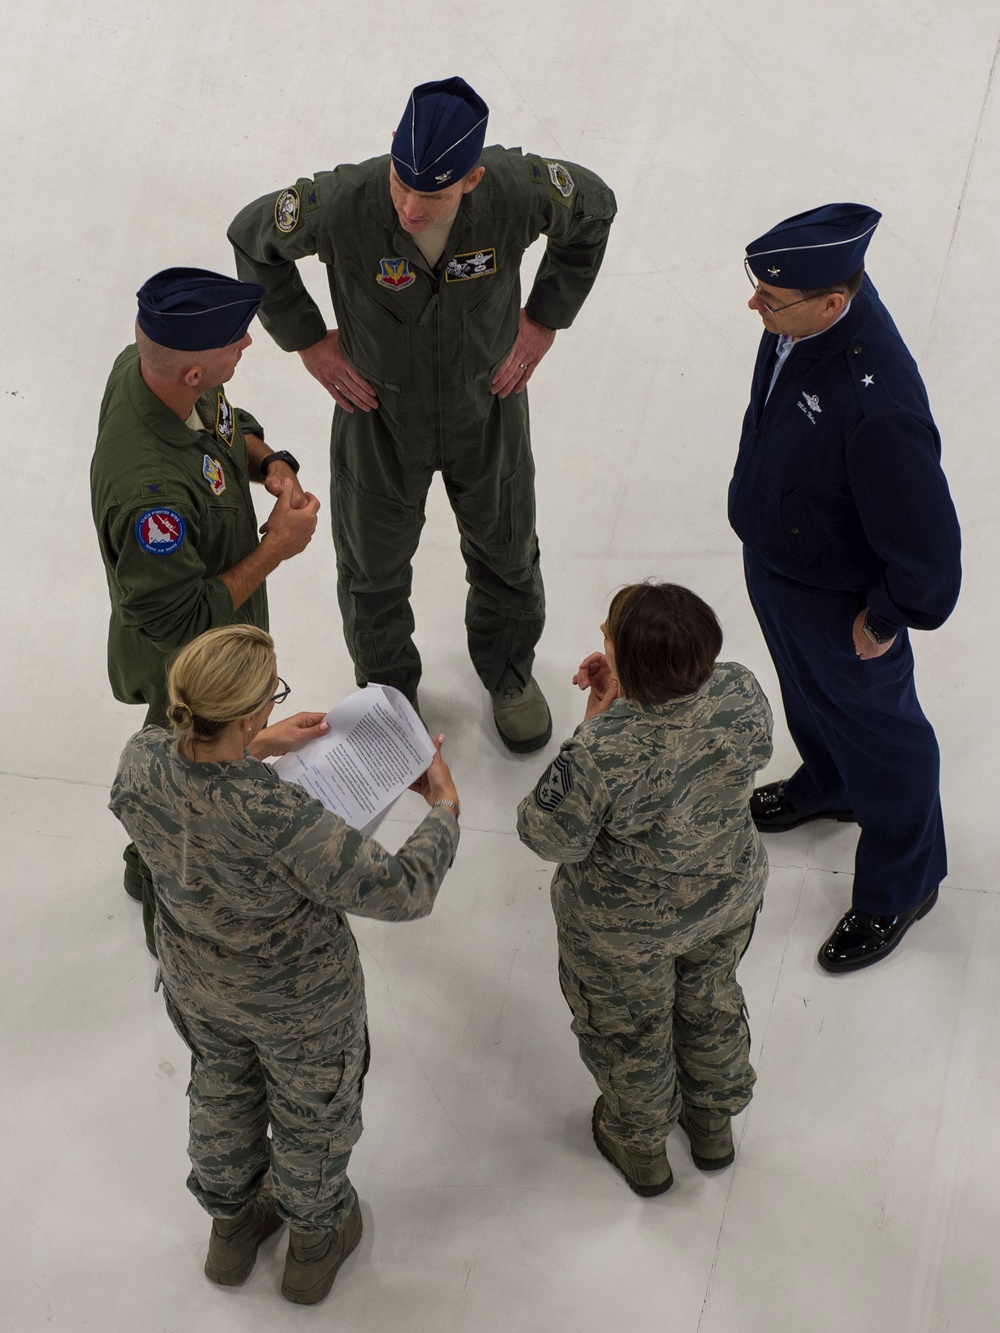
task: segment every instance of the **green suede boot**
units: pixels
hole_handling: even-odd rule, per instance
[[[719,1170],[734,1162],[735,1152],[731,1128],[731,1119],[729,1115],[715,1113],[684,1105],[678,1122],[689,1138],[692,1158],[696,1166],[703,1171]]]
[[[356,1191],[351,1188],[352,1207],[347,1217],[337,1230],[318,1233],[303,1233],[290,1227],[288,1248],[281,1291],[282,1296],[293,1303],[308,1304],[318,1303],[328,1294],[340,1267],[359,1242],[362,1232],[362,1216]]]
[[[270,1189],[264,1187],[255,1200],[234,1218],[214,1218],[207,1259],[204,1268],[206,1276],[214,1282],[224,1285],[238,1285],[245,1281],[253,1268],[260,1243],[280,1226],[281,1220],[277,1214]]]
[[[600,1122],[605,1103],[603,1096],[596,1101],[592,1115],[592,1130],[595,1143],[601,1153],[624,1177],[630,1188],[640,1196],[649,1197],[660,1195],[669,1189],[673,1181],[671,1167],[664,1151],[655,1154],[617,1144],[602,1133]]]

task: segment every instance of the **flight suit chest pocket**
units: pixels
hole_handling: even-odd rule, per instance
[[[512,279],[506,276],[507,270],[502,268],[483,276],[445,285],[445,299],[461,301],[463,361],[465,375],[468,381],[492,373],[510,350],[517,335],[519,300],[515,267]]]
[[[412,302],[416,294],[417,278],[406,260],[394,260],[395,264],[407,267],[391,270],[384,286],[378,280],[387,261],[383,261],[378,273],[366,274],[356,265],[346,266],[341,272],[335,299],[343,350],[362,375],[404,388],[410,384]]]

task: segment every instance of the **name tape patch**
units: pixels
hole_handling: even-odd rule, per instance
[[[497,272],[496,248],[488,248],[482,250],[455,255],[446,265],[445,282],[463,281],[493,275]]]

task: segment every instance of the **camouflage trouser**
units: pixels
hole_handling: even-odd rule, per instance
[[[351,1208],[351,1186],[346,1173],[351,1149],[362,1133],[361,1101],[369,1057],[367,1029],[362,1017],[296,1040],[268,1038],[265,1022],[236,1026],[192,1013],[164,992],[169,1017],[192,1053],[189,1154],[193,1166],[187,1185],[212,1217],[232,1217],[254,1199],[269,1165],[278,1215],[301,1232],[320,1232],[338,1228]]]
[[[127,892],[142,903],[143,924],[147,947],[155,954],[154,924],[156,907],[152,876],[134,842],[130,842],[123,853],[123,859],[125,864],[124,883]],[[149,702],[143,727],[154,726],[169,728],[170,724],[165,712],[167,704],[164,685],[164,694]]]
[[[749,1103],[756,1076],[749,1062],[750,1035],[742,991],[734,974],[751,938],[757,912],[742,926],[714,937],[686,953],[673,955],[657,947],[636,958],[609,955],[602,939],[600,951],[590,951],[578,934],[570,941],[560,932],[559,978],[562,991],[573,1014],[572,1029],[578,1038],[581,1056],[606,1100],[601,1126],[610,1138],[644,1151],[659,1151],[677,1120],[683,1104],[721,1114],[736,1114]]]
[[[155,897],[151,873],[139,853],[134,843],[129,842],[123,853],[123,860],[125,864],[124,881],[126,889],[132,897],[141,900],[144,931],[148,947],[155,953],[154,923],[155,917]]]

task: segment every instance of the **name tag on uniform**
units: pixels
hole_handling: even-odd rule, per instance
[[[495,247],[483,250],[456,255],[450,259],[446,267],[445,282],[454,282],[494,275],[498,271]]]

